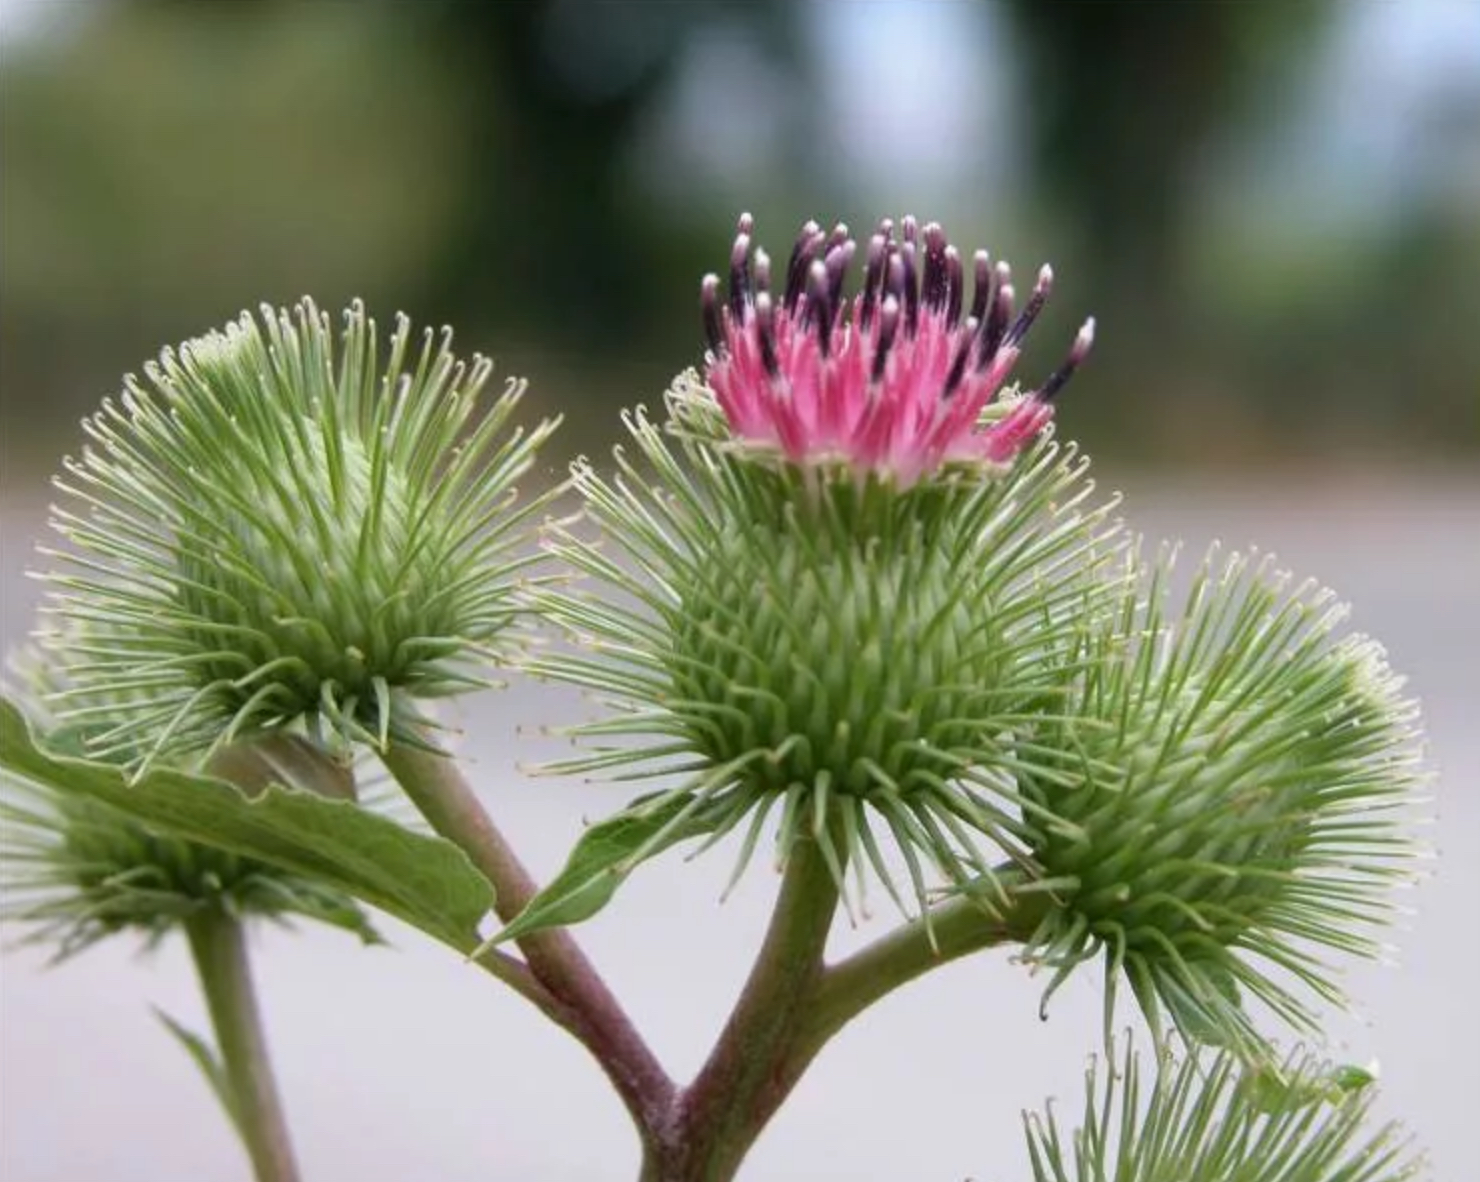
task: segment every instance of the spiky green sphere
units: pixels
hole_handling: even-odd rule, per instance
[[[6,824],[0,842],[0,879],[5,898],[0,918],[30,929],[30,942],[55,945],[58,958],[70,957],[109,937],[135,931],[153,944],[196,915],[219,910],[239,918],[312,919],[354,932],[368,943],[379,940],[368,919],[354,901],[335,891],[257,860],[198,843],[162,836],[106,805],[80,797],[60,796],[34,786],[11,784],[0,802],[0,816]]]
[[[517,382],[491,403],[481,396],[492,367],[484,358],[462,363],[450,351],[450,333],[424,333],[418,346],[408,321],[400,316],[385,348],[360,304],[348,309],[341,333],[306,299],[292,311],[265,309],[171,351],[146,368],[147,387],[129,378],[123,396],[83,424],[91,442],[78,460],[68,460],[53,524],[72,544],[59,554],[47,610],[61,622],[43,639],[68,688],[49,703],[61,723],[91,721],[87,699],[125,689],[137,706],[123,723],[90,732],[94,757],[208,751],[237,737],[303,722],[348,742],[383,743],[419,725],[418,701],[480,685],[482,666],[512,618],[518,528],[531,506],[513,507],[514,481],[528,469],[550,423],[526,435],[508,425],[523,389]],[[79,646],[75,624],[91,630],[95,643]]]
[[[900,850],[919,904],[928,897],[930,871],[958,883],[990,873],[993,862],[1022,851],[1022,812],[1036,807],[1014,791],[1013,768],[1034,755],[1009,740],[1010,731],[1055,706],[1050,671],[1040,659],[1067,641],[1099,594],[1094,573],[1109,551],[1104,508],[1081,508],[1092,487],[1073,451],[1042,442],[1012,468],[945,474],[907,486],[844,466],[794,465],[731,446],[712,394],[689,375],[669,394],[667,423],[629,419],[643,468],[621,456],[615,480],[579,464],[574,481],[602,535],[599,542],[564,524],[552,532],[551,550],[593,582],[542,593],[539,606],[587,646],[587,655],[556,655],[534,663],[537,671],[603,691],[618,713],[580,730],[586,738],[635,737],[639,739],[564,766],[689,773],[674,794],[689,794],[710,833],[750,822],[745,858],[765,817],[778,811],[781,857],[801,833],[817,838],[832,866],[872,867],[897,898],[884,845]]]
[[[1339,1001],[1321,953],[1375,954],[1373,932],[1391,910],[1385,887],[1404,875],[1411,848],[1401,829],[1418,780],[1410,704],[1372,642],[1335,634],[1342,612],[1310,584],[1293,590],[1269,565],[1239,558],[1201,571],[1181,619],[1162,615],[1162,588],[1129,585],[1124,613],[1086,641],[1070,710],[1038,730],[1039,742],[1062,753],[1056,778],[1024,776],[1022,788],[1065,824],[1044,831],[1030,844],[1057,901],[1029,953],[1064,972],[1102,949],[1113,973],[1122,969],[1154,1024],[1165,1010],[1189,1037],[1252,1045],[1259,1041],[1240,995],[1252,994],[1288,1021],[1309,1028],[1316,1020],[1302,991]]]
[[[270,684],[283,716],[291,717],[315,710],[326,685],[344,700],[374,701],[374,676],[398,687],[413,684],[420,672],[455,654],[456,642],[405,644],[405,639],[423,631],[430,637],[455,635],[454,603],[434,597],[445,555],[435,535],[442,522],[428,522],[429,540],[419,544],[411,527],[404,476],[387,470],[381,489],[375,489],[365,448],[353,439],[344,441],[336,473],[315,428],[303,439],[285,438],[282,463],[302,479],[286,486],[273,473],[242,467],[235,482],[247,506],[223,505],[217,515],[197,523],[195,538],[177,548],[178,606],[204,656],[200,669],[203,682],[225,684],[264,668],[277,667]],[[330,513],[305,535],[305,485],[332,489],[338,481]],[[216,639],[228,628],[235,640],[228,648]]]
[[[675,701],[706,705],[691,718],[692,742],[714,764],[730,763],[760,749],[774,754],[745,773],[759,791],[785,792],[794,784],[818,785],[859,798],[928,793],[956,770],[956,761],[983,743],[976,720],[993,713],[992,695],[1009,683],[1011,658],[1001,613],[993,603],[992,571],[986,568],[962,570],[952,521],[925,518],[913,523],[892,522],[888,491],[872,486],[863,491],[880,519],[877,532],[854,514],[840,515],[830,494],[807,506],[794,489],[776,488],[775,523],[722,520],[709,554],[673,583],[677,599],[669,661]],[[977,576],[983,587],[962,586]]]

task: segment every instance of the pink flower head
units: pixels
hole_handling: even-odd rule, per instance
[[[1094,321],[1086,320],[1063,364],[1042,384],[985,424],[982,413],[1013,369],[1024,337],[1049,297],[1053,271],[1043,266],[1030,298],[1016,314],[1010,267],[980,251],[974,255],[972,304],[962,320],[965,283],[961,258],[939,225],[904,217],[897,241],[892,220],[884,219],[868,242],[862,289],[849,300],[842,290],[857,247],[844,224],[825,234],[814,221],[803,226],[789,259],[782,293],[772,295],[770,257],[752,246],[753,218],[742,214],[731,255],[728,298],[721,304],[719,276],[708,275],[701,286],[707,340],[706,378],[737,438],[779,451],[793,462],[840,462],[858,471],[883,472],[905,487],[948,463],[1005,466],[1044,428],[1053,415],[1052,400],[1085,357],[1093,341]]]

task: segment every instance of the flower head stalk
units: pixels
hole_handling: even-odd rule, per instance
[[[947,464],[1006,466],[1044,429],[1053,414],[1053,400],[1086,356],[1094,338],[1094,320],[1086,320],[1062,365],[1036,390],[992,404],[1019,358],[1024,338],[1047,302],[1054,278],[1046,265],[1019,311],[1010,266],[979,250],[972,258],[972,300],[967,309],[964,263],[938,224],[902,218],[896,240],[893,220],[883,219],[866,246],[862,287],[852,298],[842,291],[858,245],[841,223],[827,234],[813,221],[803,227],[790,254],[781,291],[772,291],[772,261],[763,249],[752,250],[753,218],[742,214],[731,254],[728,293],[722,297],[719,276],[711,274],[702,281],[702,307],[709,347],[705,375],[736,436],[748,444],[777,450],[793,463],[840,463],[852,469],[888,475],[905,487]]]

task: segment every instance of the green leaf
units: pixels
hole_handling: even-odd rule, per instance
[[[200,1069],[229,1119],[240,1135],[242,1132],[233,1091],[224,1066],[214,1048],[203,1038],[182,1025],[168,1014],[156,1007],[154,1011],[156,1016]]]
[[[711,832],[714,823],[697,810],[685,816],[696,804],[690,792],[643,797],[618,814],[587,829],[575,846],[561,872],[500,932],[479,949],[479,954],[494,946],[545,929],[580,922],[593,916],[608,903],[621,883],[636,866],[682,840]]]
[[[493,888],[451,842],[413,832],[350,801],[330,799],[318,793],[272,786],[250,797],[223,780],[166,769],[153,770],[132,783],[119,766],[55,754],[40,745],[23,715],[11,701],[0,697],[0,770],[59,792],[84,796],[107,803],[162,833],[201,842],[268,862],[352,895],[464,952],[477,944],[477,927],[493,904]]]

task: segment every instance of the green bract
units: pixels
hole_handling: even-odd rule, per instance
[[[619,452],[616,480],[578,464],[574,482],[602,536],[594,541],[569,524],[555,527],[549,548],[592,583],[542,592],[537,605],[588,648],[535,662],[537,672],[596,689],[614,701],[614,716],[578,729],[588,739],[638,739],[606,747],[563,767],[684,776],[678,787],[634,807],[637,816],[686,800],[625,862],[630,866],[691,825],[717,836],[749,821],[741,862],[748,858],[767,816],[780,815],[780,856],[800,833],[815,835],[839,880],[846,861],[872,868],[898,898],[880,836],[900,852],[921,905],[935,873],[956,882],[991,874],[991,861],[1020,853],[1037,803],[1015,791],[1014,777],[1024,765],[1056,773],[1008,737],[1012,730],[1057,709],[1047,656],[1069,643],[1098,598],[1096,571],[1108,552],[1107,507],[1083,509],[1093,487],[1073,450],[1041,442],[1010,470],[952,469],[904,489],[841,464],[797,466],[735,447],[711,392],[686,374],[667,397],[668,422],[659,427],[639,412],[626,420],[644,465]]]
[[[1403,1182],[1420,1174],[1423,1164],[1395,1124],[1368,1131],[1372,1075],[1359,1070],[1331,1067],[1304,1053],[1290,1056],[1283,1065],[1248,1073],[1235,1055],[1188,1056],[1179,1063],[1161,1057],[1144,1100],[1138,1059],[1129,1049],[1119,1070],[1089,1070],[1081,1126],[1066,1139],[1053,1112],[1025,1118],[1033,1182]]]
[[[1310,582],[1295,588],[1269,564],[1237,556],[1199,571],[1180,619],[1164,614],[1166,562],[1126,584],[1122,612],[1084,633],[1064,664],[1076,670],[1065,708],[1030,731],[1039,758],[1063,774],[1044,778],[1027,769],[1020,782],[1023,792],[1067,824],[1043,830],[1030,844],[1054,903],[1030,944],[1029,957],[1058,969],[1050,993],[1077,964],[1104,951],[1109,997],[1122,970],[1154,1027],[1165,1011],[1192,1040],[1259,1042],[1240,998],[1247,991],[1293,1024],[1314,1028],[1315,1017],[1292,983],[1332,1002],[1340,998],[1318,953],[1323,949],[1370,956],[1378,950],[1370,933],[1389,916],[1388,890],[1414,852],[1401,827],[1419,781],[1415,711],[1372,640],[1336,634],[1345,610]]]
[[[124,394],[83,424],[91,443],[57,483],[67,498],[53,524],[71,543],[51,581],[49,612],[67,624],[42,639],[68,686],[48,703],[61,722],[87,726],[93,755],[142,763],[162,752],[205,752],[241,736],[302,721],[344,740],[384,745],[392,735],[409,739],[420,719],[412,702],[480,684],[479,663],[510,622],[516,528],[531,507],[513,508],[514,484],[553,425],[525,433],[508,427],[524,386],[515,381],[489,406],[479,397],[492,369],[487,359],[463,363],[450,352],[450,332],[425,332],[417,346],[408,320],[398,317],[386,351],[359,303],[349,308],[337,343],[329,319],[305,299],[292,311],[265,309],[162,355],[145,369],[148,387],[128,379]],[[130,695],[131,713],[98,727],[97,690]],[[91,644],[76,644],[76,627],[93,630]]]

